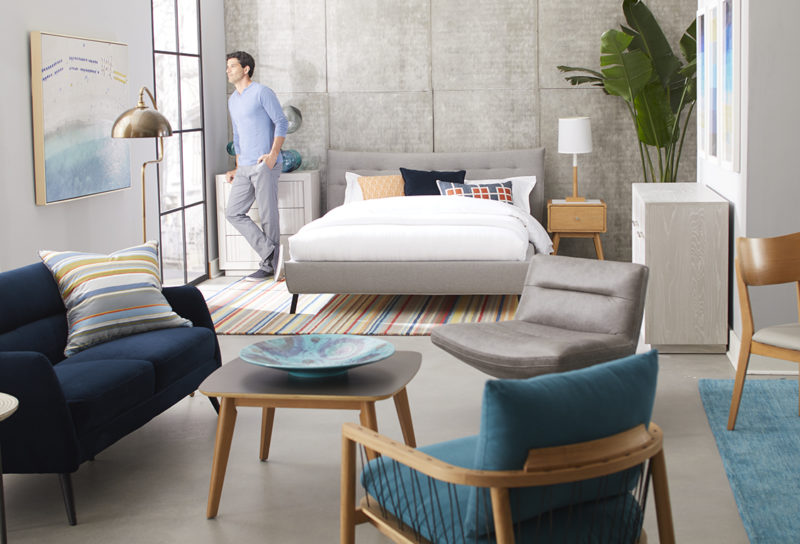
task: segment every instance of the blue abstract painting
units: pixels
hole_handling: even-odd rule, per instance
[[[48,204],[131,187],[129,145],[127,141],[111,138],[111,129],[116,118],[129,107],[128,68],[128,52],[125,44],[36,32],[31,32],[32,89],[34,98],[34,117],[36,204]]]

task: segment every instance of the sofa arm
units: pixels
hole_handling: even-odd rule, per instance
[[[215,332],[214,324],[210,315],[208,307],[200,290],[193,286],[187,285],[173,287],[164,287],[161,291],[175,312],[183,317],[192,321],[194,326],[201,326],[209,329],[213,332]],[[217,360],[221,363],[221,358],[220,349],[215,336],[216,349],[215,353]]]
[[[36,352],[0,352],[0,381],[2,391],[14,396],[20,401],[16,412],[0,424],[0,440],[4,473],[69,473],[75,471],[81,462],[79,445],[71,415],[61,388],[50,361],[43,354]]]

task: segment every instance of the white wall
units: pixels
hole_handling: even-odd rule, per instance
[[[34,202],[34,171],[30,71],[30,31],[34,30],[120,42],[128,44],[130,106],[134,107],[139,87],[144,85],[153,90],[152,39],[150,1],[120,2],[101,0],[62,1],[58,0],[28,0],[24,2],[4,3],[0,26],[4,55],[4,84],[0,93],[4,119],[1,150],[4,169],[0,192],[0,270],[6,270],[34,262],[38,259],[37,251],[44,248],[107,252],[138,243],[141,239],[140,169],[143,162],[156,157],[154,140],[131,140],[131,188],[115,192],[47,206],[36,206]],[[227,167],[224,145],[227,140],[227,121],[224,70],[224,33],[222,3],[218,0],[202,0],[204,73],[207,84],[204,88],[207,156],[206,173],[210,202],[209,219],[213,220],[213,176]],[[148,238],[158,238],[158,226],[155,166],[148,166]],[[216,257],[216,237],[215,233],[209,251],[211,260]],[[213,234],[215,229],[213,221],[209,226]]]
[[[800,214],[797,210],[800,199],[800,172],[797,167],[797,127],[800,122],[800,103],[797,99],[797,88],[800,83],[800,72],[791,68],[797,66],[797,53],[800,49],[800,35],[795,28],[795,23],[800,17],[800,4],[794,0],[773,0],[769,2],[741,0],[742,16],[741,50],[742,56],[741,119],[741,173],[728,172],[713,161],[698,159],[698,179],[729,199],[732,203],[731,264],[736,237],[770,237],[800,231]],[[790,285],[750,289],[756,328],[797,320],[797,306],[793,302],[795,291]],[[732,272],[729,285],[732,303],[733,330],[737,339],[741,333],[741,320],[735,277]],[[712,4],[713,0],[699,0],[698,6]],[[779,363],[768,363],[773,368],[785,368]],[[734,358],[738,352],[738,346],[732,344]]]

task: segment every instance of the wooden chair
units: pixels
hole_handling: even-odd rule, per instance
[[[496,542],[500,544],[519,542],[566,542],[585,541],[577,535],[603,535],[593,542],[648,542],[642,524],[648,485],[652,479],[660,543],[675,543],[663,448],[662,430],[652,422],[647,430],[643,424],[606,438],[569,445],[530,450],[523,469],[514,471],[473,470],[452,465],[358,425],[346,422],[343,429],[340,543],[351,544],[355,542],[355,525],[368,522],[393,541],[400,543],[427,542]],[[618,481],[626,491],[610,500],[601,500],[599,510],[596,503],[571,504],[552,510],[546,509],[533,518],[515,525],[511,517],[515,506],[510,490],[523,487],[542,486],[544,490],[552,490],[556,484],[574,483],[567,493],[573,498],[581,493],[581,483],[598,478],[606,478],[597,488],[602,489],[610,484],[608,478],[625,470],[628,477]],[[356,508],[356,445],[387,457],[415,472],[413,477],[406,480],[412,485],[400,485],[383,496],[385,505],[367,494]],[[471,486],[488,493],[493,528],[485,535],[466,535],[462,526],[452,531],[436,531],[437,516],[440,524],[457,509],[452,504],[430,507],[421,496],[432,493],[442,500],[459,496],[455,486]],[[424,503],[417,511],[428,510],[420,519],[408,519],[409,508],[403,505]],[[390,469],[389,474],[379,474],[373,477],[383,486],[390,486],[397,480]],[[610,510],[604,514],[613,514],[615,509],[620,519],[609,523],[609,517],[597,514],[602,509]],[[629,507],[619,508],[622,495]],[[446,539],[430,539],[433,532]],[[632,489],[630,479],[631,475],[637,480]],[[594,527],[579,527],[593,522]],[[543,497],[558,494],[544,492]],[[476,500],[482,502],[478,492]]]
[[[800,313],[800,233],[768,238],[747,238],[741,237],[737,239],[737,256],[734,261],[742,316],[742,332],[741,345],[727,428],[734,430],[751,353],[800,363],[800,322],[796,322],[766,327],[754,332],[754,323],[750,302],[748,287],[789,283],[795,283],[798,291],[798,309]]]

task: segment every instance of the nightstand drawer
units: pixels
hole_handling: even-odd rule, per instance
[[[548,206],[548,231],[573,232],[605,232],[606,228],[605,206],[585,205],[560,205],[556,206]]]

